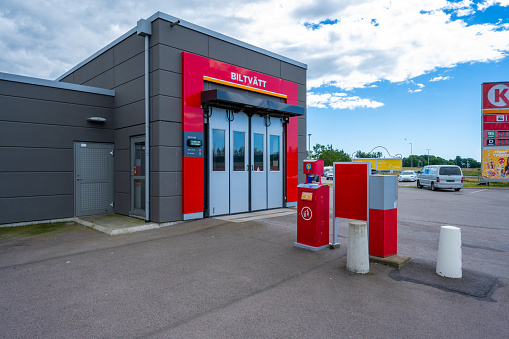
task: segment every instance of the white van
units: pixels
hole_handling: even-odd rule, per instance
[[[417,187],[422,188],[423,186],[427,186],[431,187],[431,190],[442,189],[453,189],[458,192],[463,186],[463,174],[461,169],[459,166],[451,165],[432,165],[423,167],[420,173],[417,178]]]

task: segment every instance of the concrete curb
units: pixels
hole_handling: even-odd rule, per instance
[[[74,221],[79,224],[109,235],[117,235],[128,234],[138,232],[170,226],[178,224],[184,221],[171,222],[159,224],[157,223],[149,223],[142,225],[124,228],[119,228],[115,229],[106,227],[95,223],[83,220],[79,218],[74,218]]]

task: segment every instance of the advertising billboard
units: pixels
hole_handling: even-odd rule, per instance
[[[487,180],[500,181],[509,181],[509,147],[501,147],[497,148],[482,148],[482,178]]]
[[[402,171],[402,158],[357,158],[352,160],[355,162],[371,162],[371,168],[380,171]]]
[[[389,158],[385,158],[383,159],[377,159],[377,170],[386,171],[394,170],[397,171],[401,171],[402,169],[402,159],[400,158],[393,158],[387,159]]]
[[[356,162],[361,162],[365,163],[367,162],[371,164],[371,169],[376,169],[376,158],[358,158],[351,161]]]
[[[496,83],[483,83],[482,85],[481,133],[482,137],[481,141],[482,157],[482,182],[509,182],[509,82],[498,82]]]

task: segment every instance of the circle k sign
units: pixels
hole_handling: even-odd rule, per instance
[[[482,85],[483,87],[483,109],[496,108],[509,108],[509,83],[486,83]]]

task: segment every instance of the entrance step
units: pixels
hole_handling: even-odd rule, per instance
[[[295,208],[281,208],[279,209],[265,210],[261,211],[238,214],[221,216],[212,217],[215,219],[238,223],[255,220],[270,218],[278,217],[297,213]]]

